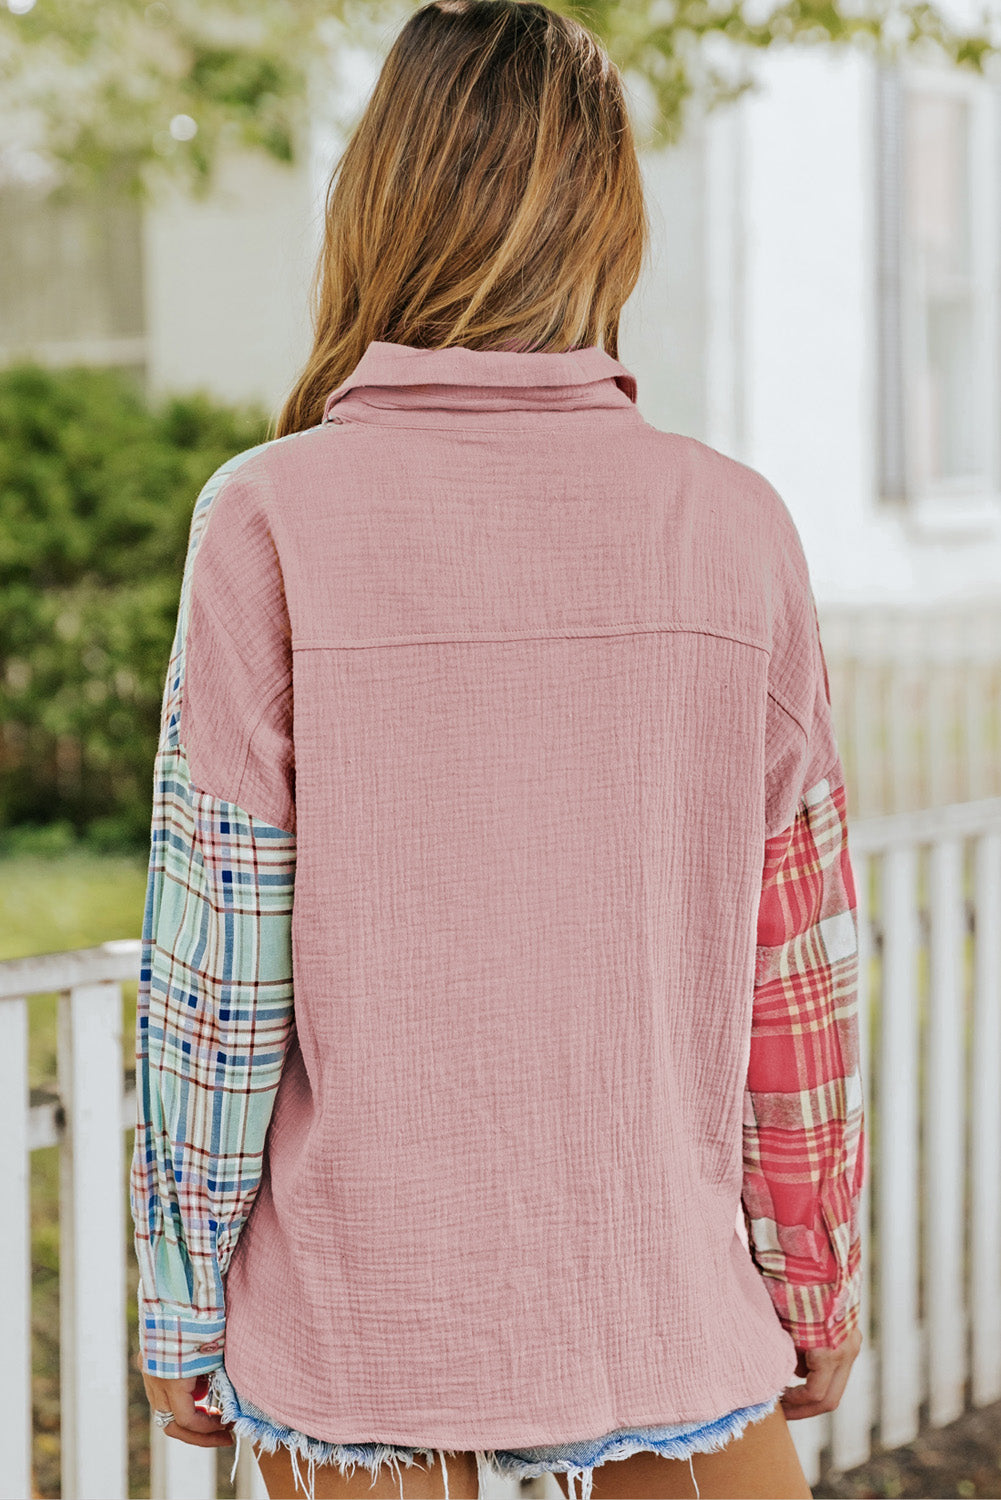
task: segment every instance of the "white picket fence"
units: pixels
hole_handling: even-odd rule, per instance
[[[789,1426],[811,1485],[817,1483],[824,1459],[841,1471],[866,1461],[875,1446],[894,1447],[912,1441],[923,1425],[944,1426],[965,1410],[1001,1399],[1001,797],[853,822],[849,848],[859,889],[862,1062],[871,1168],[863,1205],[863,1346],[837,1411]],[[126,1500],[127,1447],[126,1249],[125,1132],[134,1124],[135,1094],[123,1090],[122,981],[136,978],[140,944],[129,941],[0,963],[0,1196],[5,1216],[0,1263],[0,1500],[24,1500],[32,1490],[29,1162],[31,1150],[58,1143],[60,1152],[61,1500]],[[150,1494],[158,1500],[215,1500],[217,1452],[172,1441],[152,1425]],[[27,1082],[28,1008],[33,996],[59,992],[58,1085],[55,1103],[30,1107]],[[249,1445],[243,1445],[236,1487],[239,1500],[266,1496]],[[550,1476],[529,1491],[499,1482],[490,1495],[559,1494]]]
[[[839,746],[845,767],[851,815],[865,817],[1001,796],[1001,598],[995,602],[979,600],[921,607],[889,604],[824,605],[819,612]]]

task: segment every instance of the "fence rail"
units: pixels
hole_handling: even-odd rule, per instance
[[[862,1206],[864,1343],[837,1411],[790,1425],[811,1486],[826,1463],[841,1471],[867,1461],[875,1444],[891,1449],[1001,1395],[1001,797],[853,821],[849,848],[859,892],[861,1050],[870,1168]],[[126,1287],[123,1248],[127,1242],[125,1134],[134,1124],[135,1095],[124,1087],[121,983],[137,976],[141,944],[129,939],[89,949],[0,962],[0,1117],[7,1149],[0,1156],[0,1197],[7,1215],[0,1245],[0,1348],[0,1500],[32,1496],[30,1154],[56,1144],[60,1153],[61,1500],[118,1500],[128,1496]],[[150,1424],[150,1493],[160,1500],[215,1500],[217,1450],[180,1445]],[[28,1006],[33,996],[58,994],[58,1079],[50,1099],[31,1105],[28,1092]],[[235,1489],[239,1500],[266,1496],[249,1445],[243,1445]],[[499,1480],[494,1495],[529,1494]]]

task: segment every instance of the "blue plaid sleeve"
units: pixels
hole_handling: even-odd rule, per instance
[[[136,1019],[136,1133],[129,1185],[140,1278],[138,1292],[141,1363],[147,1373],[163,1378],[191,1377],[222,1365],[225,1327],[224,1274],[260,1183],[265,1140],[293,1021],[291,922],[296,850],[294,834],[194,784],[179,730],[192,566],[214,497],[236,467],[258,449],[250,449],[218,468],[199,494],[192,521],[175,633],[162,704],[160,738],[155,760],[151,835]]]

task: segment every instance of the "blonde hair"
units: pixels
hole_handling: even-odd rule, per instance
[[[388,52],[369,102],[333,172],[326,193],[324,238],[311,286],[313,349],[277,419],[275,437],[318,424],[326,395],[352,372],[371,340],[435,349],[456,345],[479,349],[562,350],[599,344],[617,359],[619,315],[640,274],[650,232],[636,150],[619,72],[590,30],[534,0],[430,0],[409,17]]]

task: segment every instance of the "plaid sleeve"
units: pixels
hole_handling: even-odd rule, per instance
[[[838,1346],[858,1322],[860,1293],[860,1197],[866,1166],[858,1023],[857,897],[847,846],[846,794],[840,758],[826,775],[805,790],[789,827],[767,839],[757,929],[756,971],[750,1056],[745,1095],[743,1139],[743,1203],[752,1257],[764,1278],[779,1317],[797,1347]]]
[[[136,1023],[136,1130],[129,1184],[140,1275],[138,1294],[142,1368],[161,1378],[187,1377],[212,1370],[223,1363],[225,1317],[223,1277],[260,1183],[265,1139],[293,1020],[291,922],[295,864],[295,835],[194,783],[179,729],[192,564],[214,495],[235,463],[232,459],[204,486],[195,508],[162,709],[160,740],[155,760],[152,821]]]

